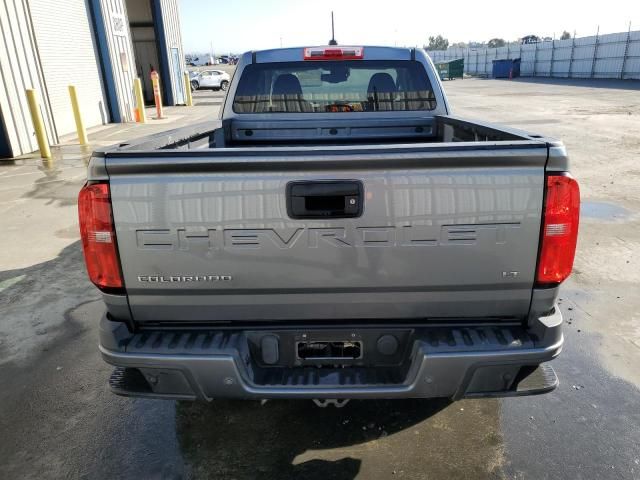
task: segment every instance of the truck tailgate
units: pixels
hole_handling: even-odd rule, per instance
[[[254,148],[195,151],[160,151],[138,156],[133,152],[107,154],[106,165],[110,178],[114,220],[124,280],[133,317],[137,322],[196,322],[289,320],[409,319],[518,318],[528,313],[535,273],[540,227],[547,146],[542,142],[518,141],[428,145]],[[333,181],[363,188],[355,197],[360,211],[350,218],[320,211],[318,218],[292,218],[290,182],[314,182]],[[326,196],[319,203],[337,200]]]

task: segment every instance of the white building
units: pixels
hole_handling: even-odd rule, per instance
[[[0,158],[9,158],[38,150],[25,93],[26,89],[34,88],[39,95],[42,114],[50,144],[57,144],[61,136],[75,132],[75,125],[68,90],[70,84],[76,85],[85,126],[89,127],[112,122],[134,121],[134,105],[133,79],[138,76],[142,79],[145,99],[150,104],[153,100],[149,77],[150,69],[154,68],[160,75],[164,105],[184,104],[185,98],[183,78],[184,64],[177,0],[24,0],[17,2],[4,2],[0,10],[0,142]]]

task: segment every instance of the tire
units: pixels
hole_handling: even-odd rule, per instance
[[[199,86],[199,82],[195,81],[197,80],[193,80],[192,79],[191,84],[192,91],[198,90]]]
[[[222,91],[226,91],[228,89],[229,83],[229,82],[225,80],[221,82],[220,88]]]

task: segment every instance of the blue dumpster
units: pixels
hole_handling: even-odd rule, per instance
[[[520,65],[521,59],[517,58],[515,59],[509,59],[493,60],[492,73],[493,78],[515,78],[520,76]]]

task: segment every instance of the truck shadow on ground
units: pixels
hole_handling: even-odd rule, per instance
[[[270,401],[263,405],[255,401],[230,401],[216,400],[210,404],[202,403],[178,402],[176,406],[176,429],[184,460],[189,464],[196,478],[248,478],[271,479],[299,478],[310,479],[353,479],[360,472],[362,460],[354,457],[366,450],[376,449],[376,443],[395,433],[406,430],[435,415],[451,403],[447,399],[430,400],[352,401],[342,409],[331,407],[321,409],[309,401]],[[402,466],[389,464],[383,459],[381,478],[391,478]]]
[[[82,248],[79,241],[74,241],[61,250],[56,257],[46,261],[22,268],[0,271],[0,354],[0,362],[13,360],[18,357],[24,357],[25,352],[38,351],[43,347],[55,341],[63,332],[65,325],[69,323],[67,313],[73,309],[100,298],[99,292],[89,281],[83,265]],[[75,227],[54,233],[58,237],[71,239],[76,236]]]
[[[210,403],[175,402],[115,397],[106,386],[112,368],[102,361],[96,347],[99,317],[104,309],[98,292],[86,278],[79,241],[75,241],[50,260],[28,267],[0,272],[0,282],[5,287],[0,296],[0,360],[5,362],[0,370],[0,430],[4,435],[0,448],[0,478],[21,478],[31,471],[36,478],[138,478],[257,479],[353,479],[424,478],[427,472],[431,478],[499,478],[502,448],[498,401],[466,400],[453,404],[446,400],[351,401],[344,409],[318,408],[310,400],[258,402],[220,399]],[[28,362],[16,363],[25,351],[31,352]]]

